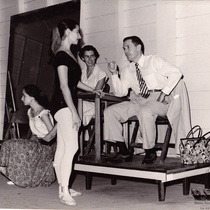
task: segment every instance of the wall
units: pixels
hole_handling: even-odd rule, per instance
[[[210,1],[163,1],[157,0],[153,1],[133,0],[81,0],[81,26],[85,43],[92,44],[98,49],[101,55],[98,61],[100,66],[106,71],[107,66],[104,58],[113,59],[117,61],[122,67],[124,59],[122,48],[122,38],[128,35],[133,34],[139,35],[145,43],[146,47],[146,54],[158,54],[169,60],[180,68],[184,75],[188,89],[191,103],[192,121],[193,125],[200,124],[205,131],[210,130],[210,124],[207,117],[210,116],[210,108],[209,104],[210,100],[210,83],[208,82],[210,71],[210,26]],[[10,16],[18,13],[32,10],[66,1],[52,0],[1,0],[0,5],[0,72],[1,76],[0,85],[1,89],[0,96],[0,109],[1,113],[0,122],[0,135],[2,135],[4,104],[5,87],[7,64],[9,25]]]
[[[0,3],[0,139],[2,139],[3,131],[4,120],[5,98],[6,81],[7,71],[7,66],[8,52],[9,44],[10,22],[10,17],[13,15],[34,10],[53,5],[65,2],[67,2],[67,0],[1,0]]]
[[[210,26],[210,1],[163,1],[157,0],[153,1],[133,0],[83,0],[81,6],[82,13],[81,20],[81,27],[83,30],[85,43],[94,44],[101,54],[99,61],[100,66],[106,71],[107,67],[104,57],[115,60],[122,66],[124,58],[122,48],[122,40],[125,36],[132,35],[137,35],[141,37],[145,44],[146,48],[146,54],[157,54],[167,59],[177,66],[183,73],[188,88],[191,105],[192,121],[192,125],[200,124],[206,133],[210,128],[210,124],[209,120],[210,114],[210,84],[209,80],[210,76]]]
[[[190,98],[193,124],[200,124],[205,132],[210,130],[210,123],[209,119],[210,115],[210,108],[209,104],[210,100],[210,85],[209,81],[210,75],[210,12],[210,1],[195,1],[187,2],[183,1],[176,5],[176,57],[177,65],[183,70],[188,88],[190,92]]]

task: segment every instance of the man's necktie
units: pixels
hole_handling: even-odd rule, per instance
[[[140,71],[138,63],[135,63],[136,71],[137,78],[139,82],[140,92],[141,96],[145,98],[149,98],[148,97],[150,94],[148,90],[148,88],[144,80]]]

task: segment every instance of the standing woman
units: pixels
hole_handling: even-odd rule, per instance
[[[54,117],[57,122],[57,147],[54,161],[54,165],[59,186],[59,197],[61,202],[67,205],[76,205],[76,201],[72,197],[71,192],[68,187],[70,177],[72,172],[72,168],[74,156],[78,149],[78,131],[81,124],[81,121],[76,108],[77,102],[77,87],[84,90],[89,91],[94,91],[94,89],[87,86],[80,82],[81,74],[81,70],[79,65],[75,57],[70,49],[72,45],[77,45],[80,38],[79,28],[78,24],[74,21],[70,19],[64,19],[58,23],[57,27],[54,31],[52,43],[52,50],[55,56],[54,57],[53,64],[55,71],[55,89],[54,94],[52,98],[51,105],[53,113],[55,113]]]

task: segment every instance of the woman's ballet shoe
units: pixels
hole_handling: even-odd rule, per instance
[[[204,194],[206,195],[206,199],[209,200],[210,200],[210,189],[207,189],[207,188],[203,190]]]
[[[60,198],[61,203],[64,203],[66,205],[73,206],[77,205],[76,201],[68,194],[67,195],[63,195],[61,199]]]
[[[10,185],[15,185],[12,181],[8,181],[7,184]]]
[[[82,193],[72,189],[69,189],[69,194],[73,197],[81,196],[82,194]],[[59,194],[59,198],[61,199],[63,197],[63,193],[61,191]]]
[[[75,197],[83,195],[82,194],[82,193],[72,189],[69,189],[69,192],[72,197]]]
[[[206,198],[206,196],[201,194],[201,192],[199,190],[195,189],[191,189],[191,193],[193,196],[195,200],[205,200]]]

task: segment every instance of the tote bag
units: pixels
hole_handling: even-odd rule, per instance
[[[202,134],[202,130],[200,126],[198,124],[191,129],[185,138],[180,139],[180,146],[179,144],[181,163],[184,164],[193,164],[206,163],[210,162],[210,132],[208,132],[203,135]]]

